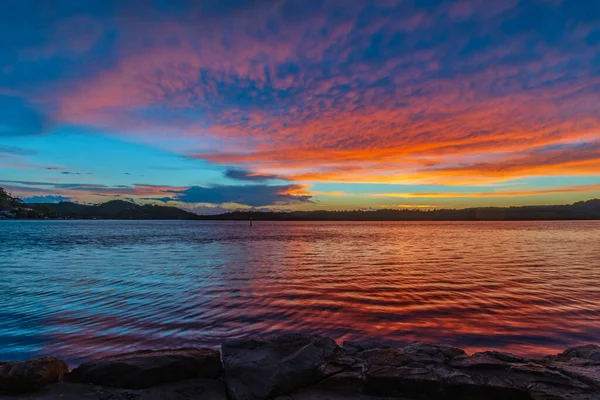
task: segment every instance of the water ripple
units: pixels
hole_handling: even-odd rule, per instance
[[[250,229],[246,223],[186,221],[0,221],[0,359],[22,359],[51,352],[74,363],[95,356],[143,348],[174,346],[218,346],[223,340],[246,335],[295,331],[323,333],[339,340],[374,339],[396,344],[419,340],[447,342],[474,351],[487,347],[530,355],[550,353],[571,345],[600,341],[600,222],[368,223],[284,223],[258,222]]]

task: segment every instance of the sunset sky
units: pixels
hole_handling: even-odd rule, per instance
[[[591,0],[482,0],[444,1],[395,0],[135,1],[49,1],[4,0],[0,6],[0,186],[30,201],[73,200],[87,204],[119,199],[172,205],[207,213],[246,207],[302,210],[410,207],[463,207],[489,205],[560,204],[600,197],[600,2]]]

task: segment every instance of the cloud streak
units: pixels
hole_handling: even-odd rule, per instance
[[[211,187],[205,187],[195,186],[181,190],[168,190],[164,192],[173,194],[173,200],[185,203],[201,203],[220,204],[233,203],[257,207],[277,205],[290,205],[311,202],[311,195],[293,194],[303,189],[300,185],[287,185],[271,186],[262,185],[234,186],[219,185]]]
[[[225,177],[236,180],[241,181],[246,181],[263,182],[271,180],[282,180],[286,179],[278,175],[270,174],[266,174],[253,172],[241,169],[227,169],[225,172]]]
[[[177,187],[146,185],[117,185],[113,186],[97,184],[63,183],[51,182],[22,181],[0,181],[0,185],[19,194],[25,194],[28,199],[41,199],[45,198],[54,199],[61,197],[73,199],[81,199],[85,201],[107,197],[120,198],[138,198],[142,200],[158,202],[171,202],[191,204],[199,203],[219,205],[233,203],[240,205],[254,207],[292,205],[312,202],[312,197],[306,190],[305,186],[292,184],[286,185],[275,185],[257,184],[241,186],[235,185],[216,185],[208,187],[195,186],[187,187]],[[30,193],[40,193],[44,196],[31,196]]]

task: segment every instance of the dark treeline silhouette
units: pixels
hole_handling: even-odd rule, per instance
[[[120,219],[215,220],[312,221],[467,221],[538,220],[600,220],[600,198],[567,205],[504,207],[485,207],[461,209],[434,209],[430,210],[414,209],[395,209],[340,211],[311,211],[277,212],[237,211],[217,215],[201,216],[175,207],[152,205],[140,205],[120,200],[114,200],[96,205],[84,205],[71,202],[64,202],[49,204],[28,204],[12,196],[0,187],[0,218],[56,218],[79,219]]]
[[[434,209],[430,210],[410,209],[386,209],[367,211],[363,210],[349,211],[307,211],[285,212],[255,212],[239,211],[211,216],[202,216],[202,219],[213,220],[247,220],[251,218],[255,220],[284,221],[491,221],[514,220],[593,220],[600,219],[600,198],[583,202],[578,202],[571,205],[504,207],[488,207],[461,209]]]
[[[197,215],[175,207],[152,205],[139,205],[120,200],[114,200],[96,205],[84,205],[71,202],[47,203],[38,203],[28,204],[17,198],[13,197],[0,187],[0,217],[9,218],[56,219],[136,219],[145,220],[150,219],[161,220],[180,220],[199,219]]]

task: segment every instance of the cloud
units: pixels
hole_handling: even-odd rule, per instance
[[[276,186],[262,185],[234,186],[217,185],[212,187],[193,186],[182,190],[166,190],[165,193],[172,193],[174,200],[186,203],[204,203],[217,204],[234,203],[257,207],[276,205],[287,205],[305,203],[311,202],[311,196],[302,194],[293,194],[304,188],[299,185],[280,185]]]
[[[4,154],[20,156],[26,156],[33,155],[37,154],[37,151],[23,148],[19,147],[9,146],[4,146],[0,145],[0,154]]]
[[[281,180],[286,179],[280,176],[272,174],[263,174],[249,171],[241,169],[227,169],[225,172],[225,176],[231,179],[243,181],[255,181],[262,182],[272,180]]]
[[[230,209],[218,206],[198,206],[191,209],[186,209],[186,210],[194,213],[200,215],[216,215],[226,213],[231,211]]]
[[[91,175],[91,173],[76,172],[70,171],[64,171],[60,173],[64,175]]]
[[[593,184],[589,185],[579,185],[556,187],[542,189],[520,190],[498,190],[483,192],[430,192],[408,193],[377,193],[369,194],[368,197],[397,198],[411,198],[415,197],[436,198],[475,198],[498,197],[515,197],[547,195],[571,193],[593,193],[600,192],[600,184]]]
[[[554,174],[558,171],[572,175],[594,175],[600,173],[600,141],[570,143],[553,146],[545,146],[527,151],[514,153],[504,157],[497,157],[488,161],[452,166],[437,166],[430,169],[428,173],[440,176],[459,176],[463,177],[475,175],[482,177],[533,176],[542,176]]]
[[[242,166],[256,172],[249,174],[231,172],[232,179],[262,181],[261,171],[301,170],[291,175],[297,180],[336,168],[342,173],[329,179],[338,179],[348,169],[368,166],[352,180],[364,181],[385,179],[387,175],[368,172],[378,170],[411,173],[417,157],[448,166],[464,163],[463,158],[482,153],[524,151],[536,147],[596,137],[600,122],[594,104],[600,80],[588,61],[598,50],[582,43],[594,25],[582,20],[575,30],[560,12],[575,20],[581,17],[559,4],[537,4],[526,7],[510,1],[491,8],[480,1],[466,1],[421,8],[399,3],[364,7],[333,1],[318,9],[292,1],[276,6],[235,7],[193,26],[178,14],[176,26],[168,17],[156,21],[158,28],[148,32],[149,20],[136,27],[156,44],[140,49],[139,44],[125,40],[123,45],[132,51],[116,63],[116,67],[80,84],[59,96],[59,106],[64,118],[77,123],[106,124],[134,133],[139,125],[183,135],[222,139],[226,144],[221,152],[195,154],[212,162]],[[558,34],[544,29],[529,17],[536,12],[550,19]],[[530,33],[537,27],[538,37]]]
[[[149,200],[158,201],[162,202],[167,203],[171,201],[175,201],[173,197],[164,196],[166,197],[144,197],[140,199],[143,200]]]
[[[137,197],[143,200],[169,202],[222,204],[233,203],[256,207],[299,204],[312,202],[312,197],[306,190],[306,186],[293,184],[285,185],[270,185],[260,184],[244,186],[226,185],[218,185],[210,187],[193,186],[189,187],[180,187],[149,185],[113,185],[70,183],[3,180],[0,184],[17,193],[44,193],[53,194],[58,191],[64,196],[71,198],[100,199],[107,197]]]
[[[22,200],[27,203],[52,203],[65,202],[69,202],[73,201],[71,198],[58,195],[46,195],[44,196],[32,196],[23,198]]]
[[[40,194],[54,194],[58,193],[63,196],[76,199],[82,199],[86,202],[93,200],[99,200],[108,197],[154,197],[164,195],[166,190],[181,190],[185,189],[184,187],[162,186],[137,184],[129,185],[108,185],[88,183],[73,183],[32,181],[1,180],[0,185],[7,188],[19,195]]]

